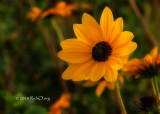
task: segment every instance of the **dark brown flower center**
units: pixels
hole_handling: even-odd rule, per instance
[[[156,98],[152,96],[145,96],[141,98],[140,101],[140,105],[141,103],[140,108],[144,111],[148,111],[152,110],[152,108],[156,107],[158,102]]]
[[[112,48],[111,48],[110,44],[106,43],[108,42],[103,41],[98,43],[92,48],[92,57],[95,61],[102,62],[106,61],[108,59],[112,52]]]

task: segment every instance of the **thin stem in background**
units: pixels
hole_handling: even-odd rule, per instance
[[[42,13],[39,14],[39,15],[35,20],[27,29],[23,30],[22,31],[21,35],[22,33],[25,37],[22,39],[18,47],[18,50],[16,51],[15,56],[11,61],[8,69],[6,70],[8,71],[6,75],[5,86],[5,90],[9,92],[10,94],[11,92],[11,88],[14,81],[14,74],[17,64],[18,61],[20,57],[22,52],[25,45],[25,42],[28,37],[29,33],[31,32],[35,25],[37,21],[40,17]],[[2,106],[1,110],[2,114],[5,113],[6,106],[6,102],[4,100]],[[28,36],[25,36],[26,34]]]
[[[29,74],[30,77],[31,75],[31,78],[38,84],[36,85],[40,85],[39,86],[45,93],[51,97],[52,97],[53,100],[54,97],[52,93],[48,87],[42,82],[34,72],[29,64],[26,60],[22,59],[22,61],[24,68]]]
[[[42,13],[42,11],[37,17],[33,23],[25,30],[22,31],[22,34],[26,37],[23,38],[19,46],[14,58],[13,57],[13,61],[12,59],[11,62],[8,73],[6,77],[6,89],[9,93],[11,91],[11,87],[13,82],[14,76],[13,77],[14,73],[14,72],[16,68],[16,66],[20,56],[21,56],[22,51],[25,44],[26,39],[27,39],[29,34],[32,30],[34,27],[36,23],[39,19]],[[25,36],[26,34],[28,36]]]
[[[157,82],[156,77],[155,75],[152,79],[152,82],[154,86],[153,85],[153,90],[154,88],[156,92],[156,96],[158,100],[159,101],[160,101],[159,90],[159,88]],[[158,108],[160,114],[160,106],[158,104]]]
[[[160,100],[159,97],[159,89],[156,78],[154,75],[153,79],[154,87],[155,85],[156,94],[159,100]]]
[[[54,28],[55,29],[59,39],[59,43],[60,42],[64,40],[64,37],[55,19],[51,19],[51,23]]]
[[[152,44],[154,46],[158,45],[158,44],[155,37],[152,33],[150,29],[148,24],[142,15],[136,4],[134,0],[128,0],[133,10],[141,23],[143,27],[146,34],[147,34],[148,38]]]
[[[159,4],[158,0],[152,0],[153,6],[154,20],[155,24],[154,22],[154,30],[157,32],[159,32],[158,29],[159,31],[158,27],[159,29]]]
[[[11,91],[11,87],[13,82],[14,77],[13,77],[17,62],[18,61],[20,56],[25,43],[25,39],[27,38],[23,38],[20,44],[16,53],[16,54],[15,58],[11,61],[11,63],[8,73],[6,77],[6,90],[10,92]]]
[[[117,79],[116,85],[116,89],[118,101],[120,106],[121,112],[123,114],[127,114],[123,101],[120,93],[119,84]]]
[[[157,94],[155,86],[153,79],[153,77],[151,80],[152,88],[154,96],[158,95]]]
[[[52,39],[48,34],[48,32],[46,31],[44,26],[41,20],[39,20],[38,23],[39,28],[42,34],[47,47],[52,60],[53,65],[53,67],[56,62],[57,69],[61,77],[63,70],[63,68],[61,63],[56,54],[57,54],[57,50],[53,40]],[[64,79],[59,78],[60,80],[61,85],[64,91],[64,92],[68,92],[68,90],[67,86],[66,81],[62,80]],[[34,1],[30,0],[29,1],[29,5],[30,3],[31,7],[35,5]],[[41,14],[43,13],[42,11]]]
[[[45,28],[41,20],[39,20],[38,23],[39,28],[42,34],[47,47],[52,60],[53,65],[53,67],[55,63],[56,64],[58,72],[59,72],[60,76],[62,75],[63,69],[61,62],[57,56],[57,50],[53,40],[52,39],[48,34],[48,33]],[[68,90],[67,86],[66,81],[65,81],[59,77],[61,85],[64,91],[64,92],[68,92]]]
[[[56,19],[52,18],[51,21],[51,23],[56,32],[58,36],[59,42],[64,41],[62,40],[66,40],[65,39],[61,30],[59,26],[56,21]],[[66,64],[69,66],[69,63]]]

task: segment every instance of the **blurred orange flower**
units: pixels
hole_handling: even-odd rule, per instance
[[[52,8],[48,10],[51,14],[57,14],[63,16],[71,16],[73,10],[78,9],[76,8],[78,7],[73,4],[66,4],[68,3],[61,1],[63,2],[59,2],[56,6],[55,8]]]
[[[60,2],[54,7],[42,12],[42,10],[40,8],[36,7],[32,7],[32,11],[27,14],[27,18],[31,20],[31,21],[35,21],[38,17],[39,15],[41,19],[49,15],[56,15],[67,16],[71,16],[73,11],[79,9],[77,8],[82,8],[90,10],[91,9],[91,5],[84,3],[77,3],[67,4],[66,2],[62,1]]]
[[[61,108],[62,110],[62,108],[66,108],[70,107],[70,101],[71,95],[68,93],[66,93],[62,95],[59,100],[54,103],[50,108],[50,110],[49,114],[62,114]]]
[[[125,73],[129,76],[136,76],[137,79],[140,76],[144,78],[148,78],[147,77],[151,78],[153,76],[157,75],[160,69],[160,53],[158,57],[158,47],[156,47],[158,46],[154,47],[150,53],[146,55],[143,59],[136,59],[138,58],[133,59],[126,64],[124,66],[125,71],[129,72],[127,73]]]
[[[35,21],[38,17],[39,15],[41,19],[42,18],[42,14],[41,16],[40,15],[42,11],[41,9],[36,7],[32,7],[31,11],[32,9],[32,11],[27,14],[27,18],[31,20],[31,21]]]

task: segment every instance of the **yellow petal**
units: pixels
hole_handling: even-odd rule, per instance
[[[155,46],[150,53],[150,54],[152,58],[156,58],[158,55],[158,48],[159,47]]]
[[[106,41],[107,42],[111,33],[114,23],[113,15],[112,12],[109,7],[105,7],[105,8],[102,13],[100,21],[100,25],[102,30],[102,34],[105,42]]]
[[[130,55],[125,55],[127,56],[122,57],[122,63],[125,64],[128,62]]]
[[[91,87],[95,86],[98,82],[92,82],[91,80],[87,80],[84,84],[83,82],[83,86],[86,87]]]
[[[84,13],[82,19],[82,26],[83,24],[86,28],[87,33],[93,38],[91,39],[95,39],[93,40],[97,42],[102,41],[102,35],[101,30],[99,25],[93,17],[86,13]]]
[[[153,59],[152,58],[148,53],[144,58],[144,60],[151,64],[152,64]]]
[[[70,63],[82,63],[87,61],[91,59],[92,56],[90,52],[87,51],[87,48],[86,50],[82,49],[77,50],[75,49],[66,49],[62,50],[57,54],[60,59],[61,57],[61,59]]]
[[[115,89],[115,83],[113,82],[105,82],[107,83],[106,86],[108,89],[113,90]]]
[[[97,86],[96,90],[96,94],[97,96],[101,96],[102,93],[106,87],[107,82],[105,81],[101,81],[99,85]]]
[[[89,77],[91,81],[97,81],[101,78],[103,77],[101,76],[104,76],[106,70],[106,66],[104,62],[101,63],[97,62],[93,65],[93,66],[90,72]]]
[[[89,44],[93,44],[93,46],[96,42],[97,43],[94,39],[95,38],[91,36],[89,31],[88,31],[84,25],[80,24],[74,24],[73,27],[75,34],[77,37],[79,39]]]
[[[139,59],[135,58],[133,59],[132,59],[125,64],[123,68],[123,71],[128,71],[128,70],[132,71],[136,71],[138,69],[143,69],[144,65],[143,66],[143,61]]]
[[[130,42],[126,44],[121,46],[122,47],[118,47],[118,48],[113,50],[112,55],[118,57],[122,57],[130,54],[137,48],[137,44],[134,42]]]
[[[112,44],[111,44],[113,48],[116,48],[121,46],[129,42],[133,39],[134,36],[132,32],[126,31],[125,31],[121,33],[117,39],[116,37],[116,41],[115,39]]]
[[[117,38],[121,33],[123,30],[123,19],[120,17],[119,19],[118,17],[114,23],[114,26],[110,37],[108,41],[110,44],[115,40],[117,40]]]
[[[122,60],[121,59],[117,57],[112,56],[110,57],[109,58],[107,65],[109,65],[116,70],[118,70],[122,68],[123,67]]]
[[[78,68],[77,72],[74,73],[72,80],[75,81],[80,81],[88,79],[88,76],[89,72],[91,69],[94,63],[95,62],[91,61],[89,62],[88,62],[79,68]]]
[[[109,68],[109,66],[106,70],[106,72],[104,76],[104,77],[107,82],[115,82],[117,80],[118,72],[119,71],[112,69],[114,68]]]
[[[74,74],[76,70],[82,66],[82,64],[72,64],[63,72],[62,77],[63,79],[68,80],[72,79],[73,78],[73,74]]]
[[[90,61],[85,63],[79,64],[72,64],[63,72],[62,77],[63,79],[67,80],[72,79],[74,81],[78,81],[85,80],[85,79],[87,75],[90,70],[91,67],[93,63],[93,61]]]
[[[80,40],[76,39],[65,39],[67,40],[63,40],[60,44],[63,49],[72,49],[70,48],[78,50],[76,49],[80,48],[78,49],[82,48],[85,49],[89,49],[90,52],[92,50],[90,48],[92,47],[90,47],[84,42]]]

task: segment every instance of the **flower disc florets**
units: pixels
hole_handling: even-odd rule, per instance
[[[111,54],[112,50],[112,49],[110,45],[111,44],[106,43],[108,42],[103,41],[98,43],[92,48],[92,58],[96,61],[101,62],[105,62]]]

